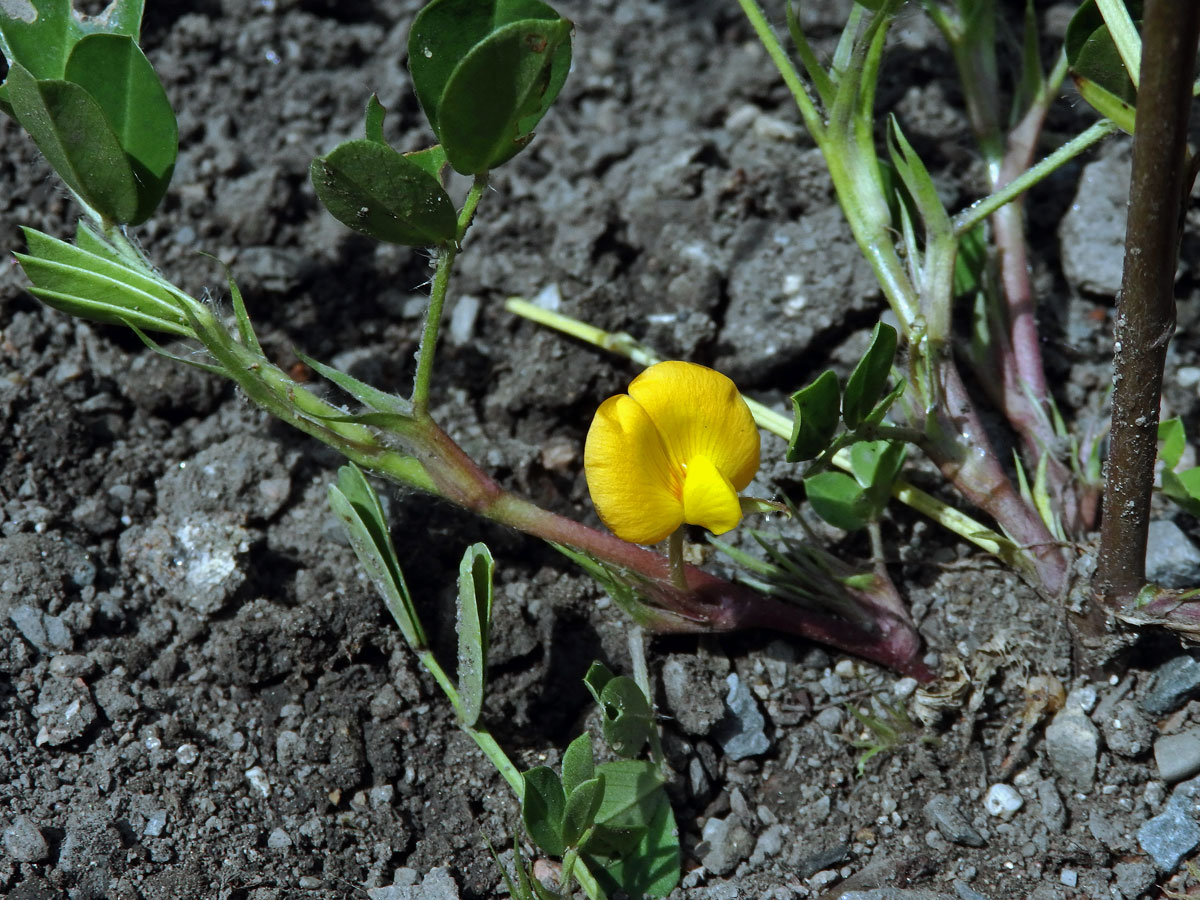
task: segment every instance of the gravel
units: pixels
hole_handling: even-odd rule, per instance
[[[1078,789],[1085,792],[1090,791],[1094,784],[1100,740],[1099,732],[1080,706],[1069,701],[1057,714],[1046,730],[1045,739],[1046,749],[1052,765],[1059,775]]]
[[[711,818],[706,821],[702,830],[702,843],[698,848],[701,864],[714,875],[726,875],[733,871],[739,863],[748,858],[755,846],[753,835],[739,822],[735,816],[724,818]]]
[[[963,813],[954,799],[945,794],[938,794],[931,798],[923,807],[927,819],[945,839],[957,844],[974,847],[981,847],[985,845],[985,839],[972,825]]]
[[[1153,743],[1154,757],[1159,776],[1166,782],[1175,782],[1188,778],[1200,772],[1200,728],[1192,728],[1180,733],[1161,736]]]
[[[5,852],[16,862],[37,863],[49,857],[49,846],[37,824],[27,816],[18,814],[3,832],[2,841]]]
[[[1200,694],[1200,661],[1190,654],[1183,654],[1170,659],[1155,670],[1148,687],[1141,700],[1142,707],[1151,715],[1160,716],[1173,711],[1181,706],[1189,699]]]
[[[725,699],[728,714],[717,727],[715,735],[725,754],[734,761],[765,753],[771,748],[771,742],[765,732],[765,719],[748,687],[734,672],[727,676],[728,693]]]

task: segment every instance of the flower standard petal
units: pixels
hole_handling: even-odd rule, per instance
[[[718,535],[725,533],[741,522],[742,514],[740,501],[732,484],[706,456],[696,456],[688,464],[682,494],[684,520],[689,524],[699,525]]]
[[[760,438],[750,410],[734,384],[727,376],[701,365],[680,361],[666,361],[647,368],[630,384],[629,393],[643,408],[657,428],[673,464],[682,467],[695,457],[706,457],[729,481],[738,492],[750,483],[759,466]]]
[[[598,409],[589,430],[585,446],[585,474],[594,505],[602,521],[617,536],[634,543],[652,544],[663,540],[683,523],[682,470],[672,465],[655,424],[636,400],[622,393],[608,399]]]

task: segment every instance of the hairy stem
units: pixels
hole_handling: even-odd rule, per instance
[[[1094,586],[1101,602],[1115,612],[1132,604],[1145,583],[1145,559],[1162,381],[1167,346],[1175,326],[1174,278],[1177,262],[1181,207],[1185,190],[1187,125],[1200,24],[1200,4],[1152,0],[1145,4],[1144,45],[1134,142],[1124,270],[1114,333],[1114,382],[1110,447],[1107,464],[1099,564]]]
[[[417,366],[411,400],[414,413],[419,416],[428,409],[433,364],[444,303],[453,266],[466,232],[470,226],[480,199],[487,185],[487,173],[477,175],[459,214],[455,241],[440,248],[438,257],[417,358]]]

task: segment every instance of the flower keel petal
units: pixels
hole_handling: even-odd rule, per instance
[[[683,486],[683,517],[687,523],[702,526],[718,536],[737,526],[742,518],[741,505],[734,486],[706,456],[697,456],[689,461]]]

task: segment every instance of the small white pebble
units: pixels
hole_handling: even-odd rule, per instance
[[[1060,872],[1060,882],[1065,886],[1074,888],[1077,884],[1078,878],[1077,870],[1065,868]]]
[[[259,792],[261,796],[265,798],[269,796],[270,792],[270,784],[265,770],[259,766],[255,766],[245,771],[245,775],[255,790]]]
[[[916,679],[911,677],[906,677],[897,681],[892,687],[892,691],[895,696],[900,699],[906,699],[912,696],[918,687],[918,683]]]
[[[850,659],[843,659],[838,661],[834,668],[834,672],[839,676],[843,678],[852,678],[856,676],[857,668],[854,661]]]
[[[193,765],[197,760],[199,756],[198,748],[194,744],[186,743],[179,746],[175,751],[177,760],[181,766],[187,767]]]
[[[1005,820],[1009,819],[1023,806],[1023,800],[1018,792],[1009,785],[1000,783],[990,786],[984,800],[984,806],[988,814]]]

